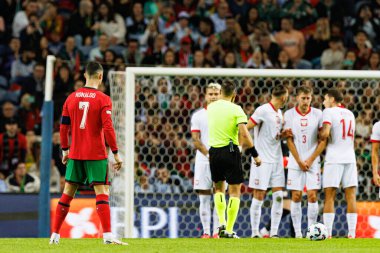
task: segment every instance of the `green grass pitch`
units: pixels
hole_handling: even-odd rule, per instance
[[[128,246],[110,245],[103,245],[101,239],[61,239],[60,245],[48,245],[49,239],[38,239],[20,238],[18,239],[0,239],[0,253],[7,252],[11,253],[18,252],[28,253],[37,252],[52,252],[56,253],[65,252],[75,253],[80,252],[88,252],[92,253],[99,252],[110,252],[115,253],[119,252],[138,253],[148,252],[153,253],[159,252],[166,253],[185,253],[189,252],[200,253],[212,253],[217,252],[230,253],[234,252],[239,253],[246,253],[259,252],[268,253],[281,252],[285,253],[289,252],[296,253],[339,253],[352,253],[356,252],[365,253],[380,252],[380,239],[334,239],[323,241],[312,242],[305,239],[123,239],[130,244]]]

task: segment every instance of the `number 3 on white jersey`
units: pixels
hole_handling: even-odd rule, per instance
[[[89,102],[81,102],[83,101],[79,102],[79,108],[80,110],[84,110],[84,111],[80,125],[80,129],[85,129],[87,116],[89,108]]]

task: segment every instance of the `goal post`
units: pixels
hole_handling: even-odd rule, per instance
[[[38,224],[39,237],[49,237],[50,235],[50,171],[52,152],[53,117],[54,111],[54,103],[52,99],[54,83],[53,80],[55,56],[47,55],[44,94],[44,101],[42,111],[42,137],[40,167],[40,179],[41,183],[39,195]]]
[[[322,92],[330,87],[338,86],[346,89],[348,106],[357,109],[357,102],[353,101],[353,96],[359,96],[359,101],[364,96],[360,88],[369,87],[374,95],[380,87],[380,71],[330,70],[256,69],[197,68],[136,67],[127,67],[125,72],[110,71],[109,76],[112,102],[114,107],[113,119],[118,138],[120,153],[124,163],[123,170],[115,181],[116,186],[111,187],[111,206],[120,211],[116,213],[118,217],[119,234],[125,237],[130,238],[134,236],[134,225],[135,211],[134,206],[135,196],[134,191],[135,167],[137,163],[146,161],[137,161],[139,147],[135,144],[136,115],[135,101],[142,92],[140,87],[145,87],[149,90],[157,90],[156,79],[162,77],[170,81],[171,96],[177,93],[186,93],[186,87],[194,85],[201,87],[198,91],[202,94],[202,89],[208,82],[216,80],[231,79],[236,81],[241,92],[238,94],[236,102],[244,107],[250,102],[254,107],[261,103],[266,102],[270,95],[271,88],[280,83],[285,83],[292,89],[306,82],[311,83],[314,88],[314,94],[317,98],[312,105],[322,109]],[[198,104],[191,100],[191,95],[187,94],[190,98],[189,104],[196,105],[192,108],[187,108],[187,117],[204,101],[200,99]],[[152,110],[155,117],[166,117],[160,108]],[[362,190],[367,192],[368,196],[372,196],[373,189],[369,187]],[[294,99],[289,101],[289,107],[295,104]],[[176,165],[170,164],[171,167],[181,167],[181,163]],[[185,162],[191,163],[190,155]],[[181,124],[187,124],[187,120],[183,120]],[[369,100],[365,100],[367,104],[371,106]],[[166,164],[175,163],[171,160]],[[248,161],[244,161],[247,167]],[[369,174],[366,174],[368,182]]]

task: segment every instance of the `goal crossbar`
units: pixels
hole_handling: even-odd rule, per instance
[[[213,76],[236,77],[259,77],[302,78],[327,78],[344,79],[365,78],[380,79],[380,71],[345,70],[311,70],[289,69],[247,69],[225,68],[177,68],[155,67],[127,67],[126,72],[127,76],[132,74],[135,75],[174,76],[176,75],[181,76]]]

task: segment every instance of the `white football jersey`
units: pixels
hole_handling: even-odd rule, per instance
[[[191,118],[191,132],[200,132],[200,136],[201,142],[205,145],[207,149],[209,149],[208,142],[208,126],[207,109],[206,111],[205,107],[194,112]],[[205,156],[198,150],[197,149],[195,162],[202,161],[210,162],[209,161],[209,159]]]
[[[281,110],[276,111],[271,103],[267,103],[257,108],[253,114],[249,119],[257,125],[254,129],[254,145],[262,161],[266,163],[277,163],[282,160],[282,155],[280,134],[283,126],[283,118]]]
[[[297,107],[293,107],[295,108],[290,109],[285,112],[284,117],[285,124],[284,129],[291,129],[293,133],[293,138],[296,149],[302,161],[304,161],[310,157],[316,149],[318,144],[318,131],[322,126],[322,111],[318,109],[310,107],[308,112],[304,115],[299,111]],[[290,151],[289,161],[288,164],[288,168],[296,169],[300,169],[296,161]],[[321,161],[319,157],[315,159],[313,165],[317,164]]]
[[[372,131],[371,138],[371,142],[379,142],[380,144],[380,121],[378,121],[378,122],[374,124]]]
[[[326,163],[356,163],[355,151],[354,148],[355,122],[355,118],[353,113],[347,109],[343,107],[333,107],[331,108],[326,108],[323,112],[323,124],[331,124],[331,129],[330,136],[326,151]]]

